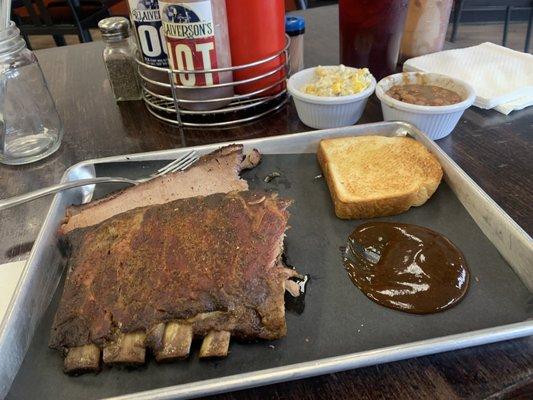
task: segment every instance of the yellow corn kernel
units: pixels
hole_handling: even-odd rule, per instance
[[[317,90],[315,89],[317,88],[311,85],[307,85],[309,86],[306,86],[305,91],[308,94],[315,94]]]

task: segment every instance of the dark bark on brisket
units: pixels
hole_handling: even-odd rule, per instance
[[[167,174],[138,185],[115,192],[101,199],[85,204],[68,207],[66,218],[60,229],[62,233],[67,233],[75,229],[91,226],[101,222],[115,215],[140,207],[158,204],[162,204],[182,198],[209,195],[215,193],[227,193],[233,191],[240,191],[249,189],[247,182],[239,177],[240,171],[244,168],[251,168],[260,161],[260,153],[256,150],[252,150],[249,157],[243,156],[242,145],[228,145],[201,157],[195,164],[186,170]]]

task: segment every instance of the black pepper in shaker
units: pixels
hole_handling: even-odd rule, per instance
[[[105,46],[103,53],[103,58],[112,90],[117,101],[141,100],[142,96],[142,90],[138,73],[137,64],[135,60],[137,49],[135,44],[130,35],[130,25],[128,20],[123,17],[111,17],[101,20],[98,24]]]

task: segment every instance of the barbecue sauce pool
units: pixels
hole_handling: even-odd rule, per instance
[[[423,227],[407,224],[380,222],[369,222],[361,225],[349,235],[347,246],[343,251],[343,263],[353,283],[370,299],[384,306],[410,313],[423,314],[439,312],[455,305],[463,298],[468,289],[470,273],[462,252],[443,235]]]

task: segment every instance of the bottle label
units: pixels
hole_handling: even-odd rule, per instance
[[[215,34],[211,0],[197,2],[186,3],[176,2],[161,2],[161,14],[163,29],[165,35],[170,64],[173,69],[184,70],[204,70],[217,68],[217,60],[215,42]],[[207,73],[205,74],[179,74],[177,83],[186,86],[207,86],[219,83],[219,73]]]
[[[131,19],[136,31],[140,49],[143,55],[146,64],[158,67],[169,68],[166,45],[164,37],[159,8],[158,0],[129,0],[129,4],[131,12]]]

